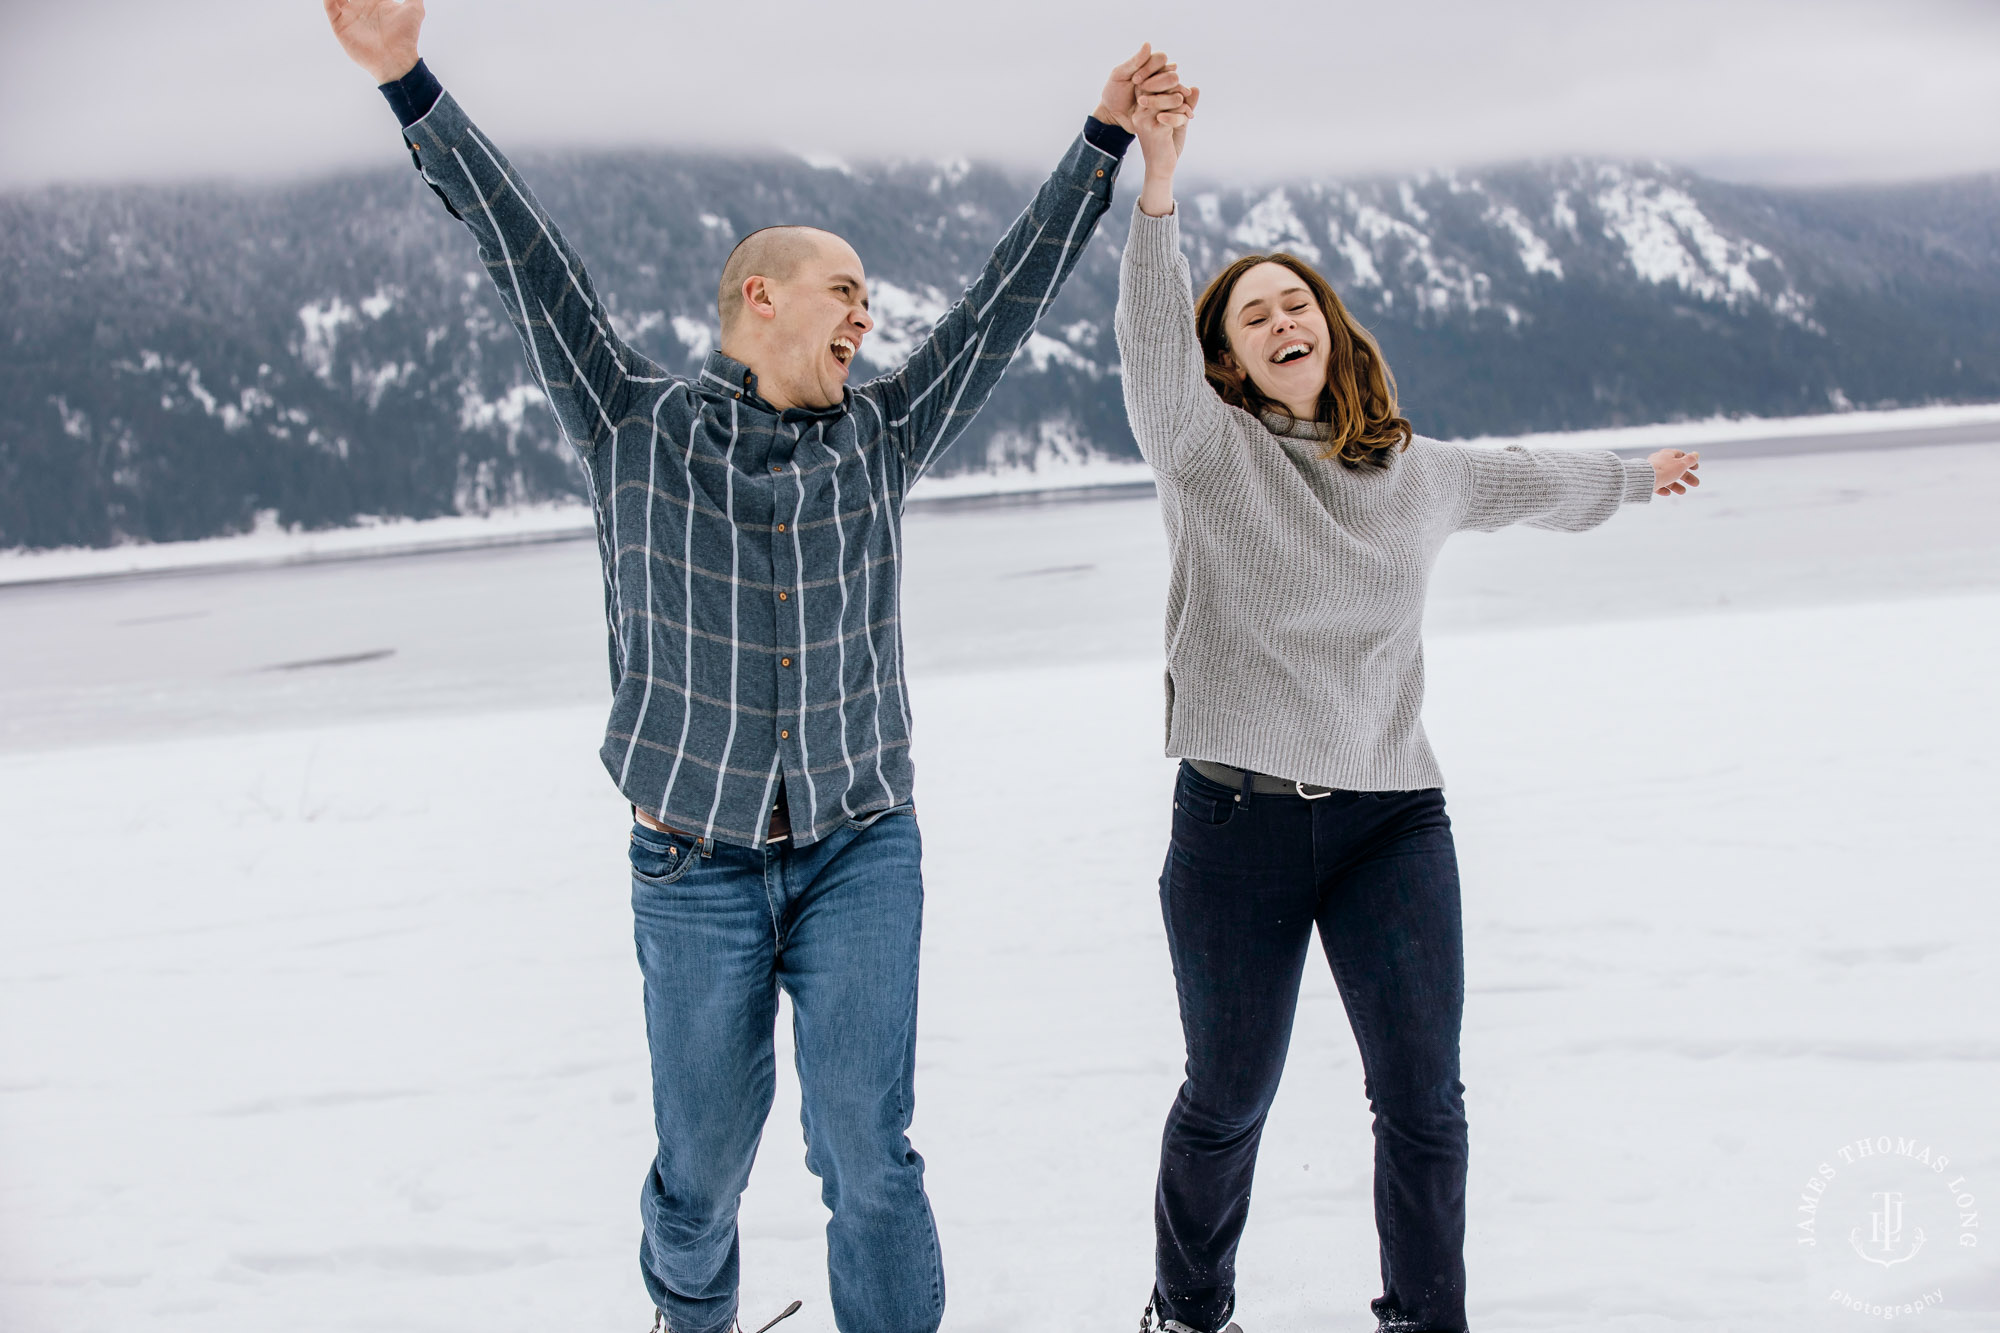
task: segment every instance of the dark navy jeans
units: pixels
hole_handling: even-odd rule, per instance
[[[1172,840],[1160,886],[1187,1050],[1187,1076],[1166,1123],[1156,1198],[1156,1294],[1163,1316],[1200,1330],[1220,1329],[1235,1305],[1235,1254],[1247,1217],[1258,1144],[1285,1063],[1305,958],[1316,927],[1360,1049],[1374,1125],[1374,1202],[1384,1294],[1371,1303],[1381,1331],[1466,1330],[1463,1250],[1468,1143],[1458,1059],[1464,988],[1461,913],[1455,853],[1441,790],[1370,794],[1338,792],[1319,800],[1242,793],[1213,782],[1183,762],[1175,791]]]
[[[635,824],[631,837],[632,895],[652,1068],[657,1154],[642,1191],[642,1272],[649,1293],[673,1333],[720,1333],[736,1315],[739,1265],[737,1215],[774,1093],[774,1030],[780,987],[791,997],[808,1166],[823,1182],[833,1314],[842,1333],[934,1333],[942,1317],[944,1290],[937,1234],[923,1185],[923,1162],[906,1137],[912,1118],[922,889],[918,821],[905,806],[871,821],[852,821],[811,846],[753,849],[711,844],[706,856],[695,840]]]

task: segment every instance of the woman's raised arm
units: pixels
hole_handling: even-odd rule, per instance
[[[1200,97],[1198,89],[1140,98],[1133,125],[1145,159],[1144,183],[1123,254],[1115,326],[1122,364],[1122,384],[1129,421],[1143,456],[1161,475],[1179,475],[1199,459],[1207,446],[1222,437],[1227,410],[1205,379],[1205,359],[1198,339],[1190,271],[1179,246],[1172,184],[1190,117]]]

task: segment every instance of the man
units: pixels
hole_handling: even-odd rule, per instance
[[[620,340],[583,267],[524,184],[417,57],[423,0],[324,0],[335,34],[395,107],[420,173],[473,235],[562,431],[585,465],[603,560],[614,698],[601,758],[634,810],[632,891],[653,1072],[657,1154],[643,1190],[642,1273],[663,1327],[675,1333],[721,1333],[737,1315],[737,1210],[773,1094],[773,1029],[780,986],[793,998],[809,1166],[823,1181],[834,1318],[846,1333],[929,1333],[940,1321],[945,1295],[937,1238],[908,1129],[912,1113],[921,884],[898,607],[901,509],[911,486],[969,423],[1072,270],[1108,203],[1138,97],[1177,90],[1174,67],[1148,47],[1113,71],[1094,116],[968,291],[900,371],[855,388],[847,380],[872,323],[862,262],[842,239],[808,227],[768,228],[742,240],[720,279],[721,344],[692,380],[669,375]]]

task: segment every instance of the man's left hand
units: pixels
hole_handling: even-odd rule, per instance
[[[1132,58],[1121,64],[1111,72],[1093,116],[1103,123],[1116,125],[1128,133],[1135,132],[1134,118],[1140,93],[1165,94],[1179,87],[1177,68],[1164,52],[1155,52],[1148,42]]]

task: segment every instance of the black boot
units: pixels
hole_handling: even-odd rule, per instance
[[[1139,1333],[1209,1333],[1209,1330],[1200,1330],[1175,1320],[1164,1319],[1158,1312],[1158,1298],[1156,1294],[1142,1313]],[[1215,1333],[1242,1333],[1241,1327],[1232,1321]]]

